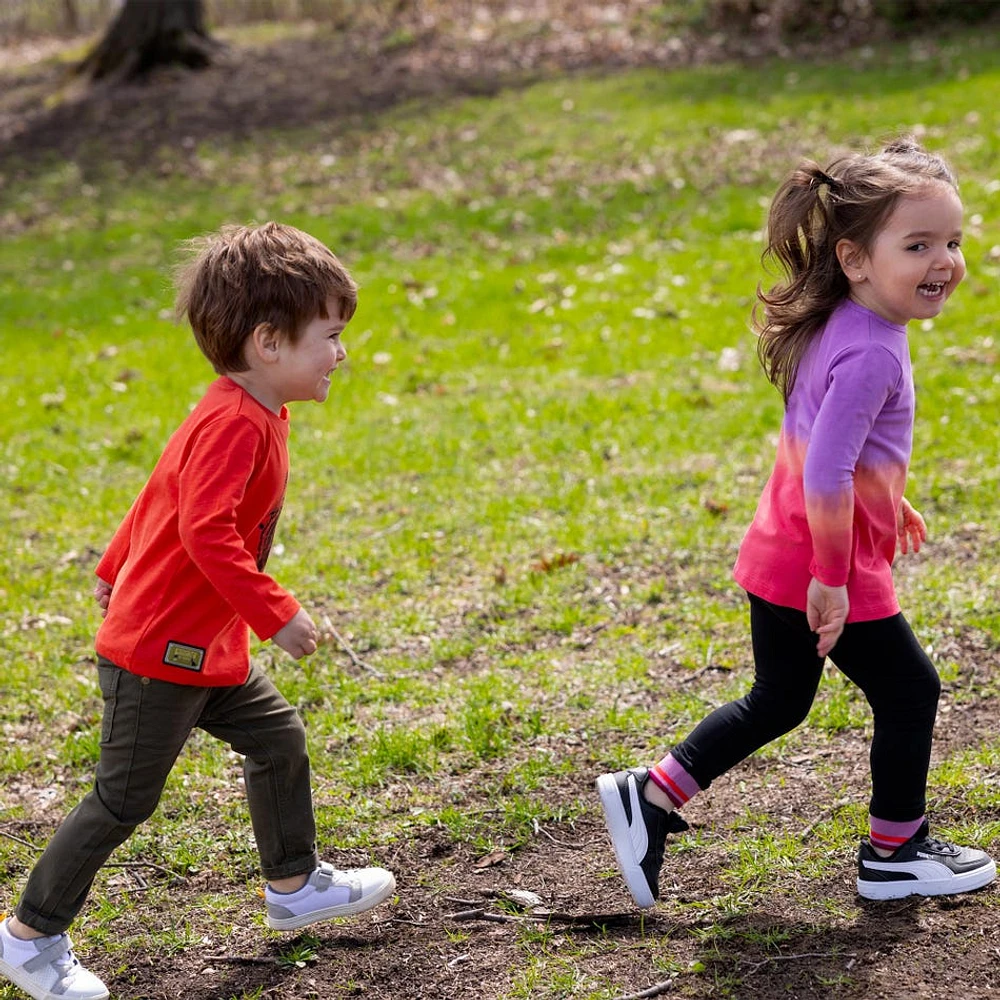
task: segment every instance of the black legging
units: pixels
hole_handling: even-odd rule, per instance
[[[870,754],[872,781],[871,816],[891,822],[910,822],[923,816],[926,804],[926,783],[940,684],[939,676],[901,613],[889,618],[847,624],[830,655],[835,665],[863,691],[874,713],[874,734]],[[702,789],[764,745],[797,727],[808,715],[822,675],[823,661],[816,654],[817,635],[809,629],[805,612],[775,605],[749,594],[755,677],[749,694],[710,713],[672,753]]]

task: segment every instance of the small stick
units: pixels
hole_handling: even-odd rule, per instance
[[[808,839],[815,829],[818,826],[839,809],[850,804],[851,800],[843,798],[836,801],[821,813],[799,833],[801,841]]]
[[[530,912],[519,916],[492,913],[480,907],[445,915],[445,919],[458,920],[483,920],[501,923],[556,923],[583,926],[612,926],[633,923],[642,918],[629,913],[591,914],[574,914],[557,911]]]
[[[796,960],[808,958],[836,958],[840,957],[847,958],[857,958],[856,953],[822,952],[811,952],[809,953],[803,953],[771,956],[755,964],[747,970],[747,974],[751,975],[755,973],[764,966],[772,962],[788,960]]]
[[[376,539],[390,534],[401,529],[405,523],[405,519],[400,519],[389,526],[371,533],[365,537],[369,539]]]
[[[127,873],[142,891],[149,888],[149,884],[140,872],[135,868],[126,869]]]
[[[648,998],[659,996],[665,993],[674,986],[675,979],[671,979],[656,984],[640,992],[626,995],[615,998],[615,1000],[645,1000]]]
[[[536,834],[542,834],[555,844],[572,849],[583,849],[586,845],[579,842],[570,842],[561,840],[555,837],[551,834],[534,819],[533,824],[534,830]]]
[[[124,888],[107,893],[109,898],[117,898],[125,896],[130,896],[144,891],[148,891],[154,887],[144,884]]]
[[[37,853],[40,853],[43,849],[19,837],[4,830],[0,829],[0,835],[23,846],[27,847]]]
[[[325,631],[329,633],[339,644],[348,655],[354,665],[359,668],[368,672],[376,677],[384,677],[383,673],[370,665],[363,661],[341,635],[333,624],[329,616],[324,613],[321,618]]]
[[[707,672],[713,671],[726,672],[729,668],[709,662],[687,676],[680,678],[679,683],[684,684],[689,684]],[[712,653],[710,648],[709,653]]]
[[[108,868],[137,869],[140,868],[151,868],[168,876],[175,881],[183,880],[185,876],[177,872],[152,862],[144,861],[137,862],[107,862],[101,867]]]
[[[522,923],[524,918],[506,915],[497,914],[486,911],[484,908],[477,908],[446,915],[447,919],[458,920],[483,920],[501,923]]]
[[[211,962],[235,964],[258,965],[272,965],[277,964],[277,959],[251,956],[212,955],[214,956],[206,956],[203,961],[207,963]]]
[[[645,920],[644,915],[629,913],[604,913],[575,914],[558,911],[551,911],[547,913],[541,912],[529,914],[530,918],[537,921],[552,922],[581,926],[594,926],[598,927],[630,925]]]
[[[142,861],[138,862],[107,862],[101,867],[108,868],[137,869],[146,867],[159,871],[175,880],[182,880],[184,876],[174,871],[152,862]],[[0,836],[27,847],[38,854],[44,849],[0,828]],[[141,888],[147,888],[143,884]]]

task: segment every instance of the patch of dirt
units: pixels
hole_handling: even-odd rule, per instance
[[[667,855],[660,906],[644,916],[635,909],[619,876],[590,785],[596,768],[584,746],[575,748],[581,767],[545,791],[556,802],[593,801],[576,823],[544,823],[530,842],[486,863],[470,847],[432,826],[377,851],[374,859],[397,874],[398,899],[356,919],[310,928],[308,934],[269,936],[260,930],[261,899],[251,895],[235,910],[198,912],[190,901],[216,892],[233,898],[241,886],[240,871],[200,871],[173,886],[167,906],[151,906],[122,874],[105,872],[106,888],[128,899],[115,918],[115,932],[124,940],[179,926],[197,943],[172,952],[82,953],[84,960],[107,981],[116,1000],[219,1000],[247,996],[305,1000],[352,996],[383,1000],[504,997],[514,987],[530,991],[532,955],[564,960],[576,983],[593,989],[609,984],[624,997],[667,982],[666,995],[700,999],[728,995],[766,1000],[821,998],[844,1000],[962,998],[985,1000],[1000,990],[1000,927],[994,918],[998,887],[952,899],[867,903],[855,895],[853,850],[838,858],[834,875],[822,878],[792,870],[781,873],[781,890],[750,910],[738,905],[739,890],[725,870],[737,852],[750,805],[777,835],[796,837],[820,850],[822,827],[839,808],[868,798],[867,742],[860,732],[827,733],[803,728],[787,751],[750,758],[700,796],[684,811],[701,846]],[[994,732],[1000,699],[975,700],[940,716],[935,758],[971,747]],[[515,759],[456,778],[465,810],[488,812],[493,804],[485,791]],[[53,828],[53,810],[25,796],[26,819],[0,826],[0,833],[43,844]],[[963,802],[937,802],[934,819],[943,826],[969,818]],[[282,959],[297,944],[312,951],[299,967]],[[518,906],[516,893],[536,893],[541,908]],[[329,857],[344,867],[368,860],[350,855]],[[424,779],[421,793],[432,797],[439,779]],[[728,981],[735,993],[717,992]],[[154,869],[148,881],[167,877]],[[6,872],[13,882],[24,873]]]
[[[765,32],[719,31],[699,34],[665,20],[662,5],[651,0],[620,0],[615,4],[576,3],[571,0],[539,0],[527,5],[517,0],[404,2],[387,17],[378,16],[379,5],[346,26],[314,25],[313,30],[262,45],[229,46],[207,71],[164,69],[138,84],[86,86],[72,76],[71,67],[51,58],[59,48],[43,41],[0,51],[0,114],[0,165],[30,163],[38,156],[60,156],[84,164],[110,157],[132,168],[147,163],[153,153],[190,149],[202,143],[229,138],[248,138],[261,129],[323,125],[380,110],[411,98],[435,101],[458,95],[491,93],[503,86],[522,85],[542,77],[600,68],[603,72],[638,66],[669,67],[711,62],[733,55],[746,60],[788,51],[788,45]],[[825,54],[856,40],[861,24],[825,39]]]
[[[192,902],[204,897],[240,898],[248,871],[245,860],[188,875],[154,904],[121,869],[102,873],[100,891],[116,901],[115,933],[123,940],[145,940],[166,928],[183,926],[188,944],[173,951],[86,952],[86,936],[78,936],[85,961],[110,984],[115,1000],[222,1000],[253,996],[313,1000],[350,995],[382,1000],[504,997],[513,989],[530,990],[532,957],[565,962],[582,994],[609,985],[625,997],[666,982],[666,995],[698,999],[728,995],[763,1000],[871,1000],[881,998],[985,1000],[1000,988],[1000,928],[994,918],[998,887],[954,899],[869,903],[855,896],[853,849],[836,858],[833,876],[783,870],[780,891],[769,895],[750,885],[754,908],[742,904],[730,870],[743,834],[759,834],[761,822],[778,837],[797,838],[812,851],[823,852],[823,828],[843,809],[863,805],[869,795],[868,743],[862,731],[831,732],[805,726],[780,750],[769,749],[737,766],[684,810],[700,846],[667,854],[660,905],[645,916],[635,909],[618,874],[591,786],[603,748],[621,738],[612,732],[549,738],[543,748],[561,759],[578,759],[579,767],[544,790],[552,803],[589,803],[578,821],[540,823],[532,840],[485,864],[482,856],[440,827],[415,827],[409,839],[388,843],[373,857],[324,853],[335,864],[383,863],[397,875],[398,899],[354,920],[312,927],[307,934],[274,936],[261,930],[261,901],[250,891],[242,904],[200,913]],[[1000,701],[1000,646],[982,631],[945,621],[937,629],[933,655],[959,668],[945,688],[934,741],[935,762],[994,740]],[[61,813],[85,790],[79,769],[57,767],[59,794],[47,798],[28,777],[3,789],[2,807],[18,808],[24,819],[0,823],[0,835],[44,845]],[[454,801],[467,813],[488,814],[503,773],[539,753],[540,745],[521,745],[502,760],[459,774],[406,779],[416,801]],[[667,656],[650,662],[658,685],[669,691],[684,685],[712,704],[732,682],[733,673],[750,677],[746,661],[731,669],[692,668]],[[631,568],[594,566],[586,594],[603,601],[658,575],[637,550]],[[610,655],[608,629],[591,629],[570,637],[559,653],[577,669]],[[931,801],[936,827],[1000,820],[986,810],[973,817],[958,791]],[[608,603],[609,625],[654,622],[657,606]],[[27,716],[7,731],[9,740],[44,742],[37,717]],[[490,626],[464,609],[439,626],[449,633]],[[530,891],[541,899],[541,911],[503,903],[503,895]],[[202,819],[223,843],[229,832],[210,805]],[[475,655],[441,666],[448,672],[482,669]],[[283,959],[296,944],[311,952],[298,968]],[[565,643],[567,637],[521,636],[529,644]],[[163,883],[166,872],[142,869],[147,883]],[[7,882],[19,885],[25,871],[4,871]],[[218,793],[229,802],[241,793],[223,785]]]
[[[107,869],[98,890],[115,905],[114,933],[122,940],[148,940],[167,928],[185,928],[185,944],[170,952],[138,946],[112,955],[87,949],[87,934],[78,934],[82,958],[109,983],[115,1000],[224,1000],[253,996],[300,1000],[353,996],[381,1000],[433,1000],[531,995],[532,962],[563,963],[572,982],[564,996],[582,996],[606,986],[623,998],[665,983],[663,995],[700,1000],[726,995],[757,1000],[939,1000],[944,997],[985,1000],[1000,991],[1000,925],[996,923],[997,885],[964,897],[874,904],[856,897],[853,848],[836,857],[831,875],[784,869],[774,880],[778,893],[747,886],[748,907],[731,871],[744,835],[759,835],[761,827],[806,844],[808,854],[824,852],[824,826],[869,798],[866,733],[801,727],[781,749],[770,748],[739,765],[684,809],[698,845],[668,853],[659,907],[645,915],[635,909],[618,874],[592,788],[598,759],[621,734],[594,732],[582,739],[574,725],[571,734],[517,747],[503,759],[457,775],[407,776],[407,792],[416,801],[460,803],[465,813],[488,815],[503,774],[543,750],[578,762],[572,773],[545,788],[550,802],[587,805],[576,822],[540,822],[530,841],[487,860],[442,828],[416,826],[408,839],[387,843],[371,858],[344,852],[323,855],[341,867],[374,862],[388,866],[398,877],[398,898],[354,920],[315,926],[304,934],[272,935],[261,928],[261,899],[244,889],[250,856],[187,875],[153,903],[127,871]],[[944,691],[934,746],[935,763],[994,740],[1000,701],[1000,646],[980,629],[940,622],[933,655],[958,667]],[[0,835],[44,845],[60,815],[84,790],[80,769],[58,767],[54,773],[63,792],[50,801],[27,779],[4,788],[0,805],[18,808],[24,819],[0,824]],[[731,669],[698,669],[663,656],[650,663],[658,686],[670,691],[683,684],[712,704],[738,675],[749,678],[746,660]],[[637,550],[632,569],[594,566],[587,592],[596,601],[658,575]],[[578,671],[590,661],[597,670],[614,642],[606,628],[578,633],[559,652]],[[960,791],[939,795],[930,805],[936,827],[996,822],[1000,816],[986,809],[973,816]],[[609,625],[651,623],[657,606],[608,603]],[[39,720],[28,715],[8,730],[8,739],[43,742]],[[438,624],[447,633],[490,626],[464,609]],[[202,820],[223,843],[229,831],[210,804]],[[214,896],[245,902],[200,912],[193,901]],[[448,672],[482,669],[477,654],[441,666]],[[567,636],[522,635],[528,645],[566,642]],[[541,908],[522,908],[511,893],[536,893]],[[147,883],[161,886],[169,876],[156,868],[141,871]],[[285,960],[297,945],[307,950],[300,967]],[[241,794],[235,785],[218,788],[227,805]],[[6,870],[7,883],[19,884],[26,872]]]

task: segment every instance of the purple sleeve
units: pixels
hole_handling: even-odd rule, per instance
[[[836,357],[826,373],[826,388],[811,431],[804,461],[803,478],[807,517],[813,544],[812,575],[828,586],[846,585],[850,571],[854,518],[854,478],[862,449],[872,436],[875,421],[892,393],[897,389],[903,374],[901,364],[891,351],[879,344],[851,346]]]

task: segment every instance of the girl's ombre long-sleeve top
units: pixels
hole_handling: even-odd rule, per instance
[[[912,446],[914,392],[906,331],[848,299],[837,307],[803,356],[784,416],[774,468],[740,548],[733,576],[744,589],[770,602],[804,611],[811,577],[829,586],[847,586],[850,605],[849,622],[889,617],[900,611],[890,572],[897,545],[897,522]]]

